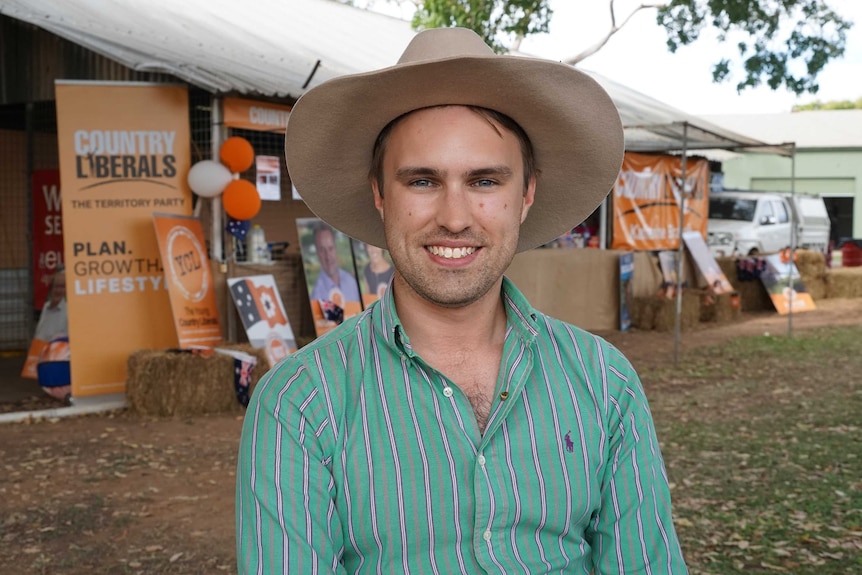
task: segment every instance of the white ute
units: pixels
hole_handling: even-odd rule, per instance
[[[776,252],[791,246],[791,226],[796,226],[796,247],[826,252],[829,240],[830,222],[824,201],[820,196],[797,194],[792,197],[788,194],[744,191],[723,191],[713,193],[709,200],[708,229],[708,244],[714,257],[737,256]]]

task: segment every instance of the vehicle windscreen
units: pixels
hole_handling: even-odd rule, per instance
[[[714,196],[709,199],[709,219],[733,220],[744,221],[753,221],[755,215],[756,205],[756,200],[725,197],[716,197]]]

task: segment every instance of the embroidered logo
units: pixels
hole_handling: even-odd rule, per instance
[[[574,450],[574,444],[571,438],[571,431],[567,432],[564,438],[565,442],[565,449],[571,454]]]

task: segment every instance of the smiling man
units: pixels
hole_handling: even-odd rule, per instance
[[[612,187],[622,161],[623,133],[613,102],[593,80],[568,66],[543,60],[495,55],[474,33],[461,29],[436,29],[417,34],[396,66],[375,72],[338,78],[312,89],[295,105],[287,128],[286,153],[290,176],[315,214],[352,237],[389,250],[395,267],[393,281],[378,303],[275,366],[258,384],[246,415],[239,455],[237,492],[238,564],[240,573],[593,573],[684,574],[686,570],[671,517],[669,488],[648,405],[636,373],[626,359],[604,340],[534,310],[504,274],[516,253],[548,242],[587,217]]]

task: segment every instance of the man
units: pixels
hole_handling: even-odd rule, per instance
[[[339,267],[334,231],[326,225],[319,225],[314,228],[314,240],[321,269],[310,297],[313,300],[333,301],[343,308],[345,301],[360,301],[358,285],[353,275]]]
[[[608,96],[592,79],[561,63],[493,54],[477,35],[462,29],[435,29],[417,34],[396,66],[375,72],[338,78],[309,91],[293,109],[286,136],[287,164],[294,182],[313,211],[340,230],[367,243],[388,248],[396,269],[392,284],[379,302],[274,367],[259,383],[246,416],[240,450],[237,487],[238,563],[240,573],[617,573],[686,574],[671,516],[669,489],[645,394],[631,365],[607,342],[534,310],[504,274],[515,253],[545,244],[589,215],[611,188],[621,166],[623,139],[618,113]]]

